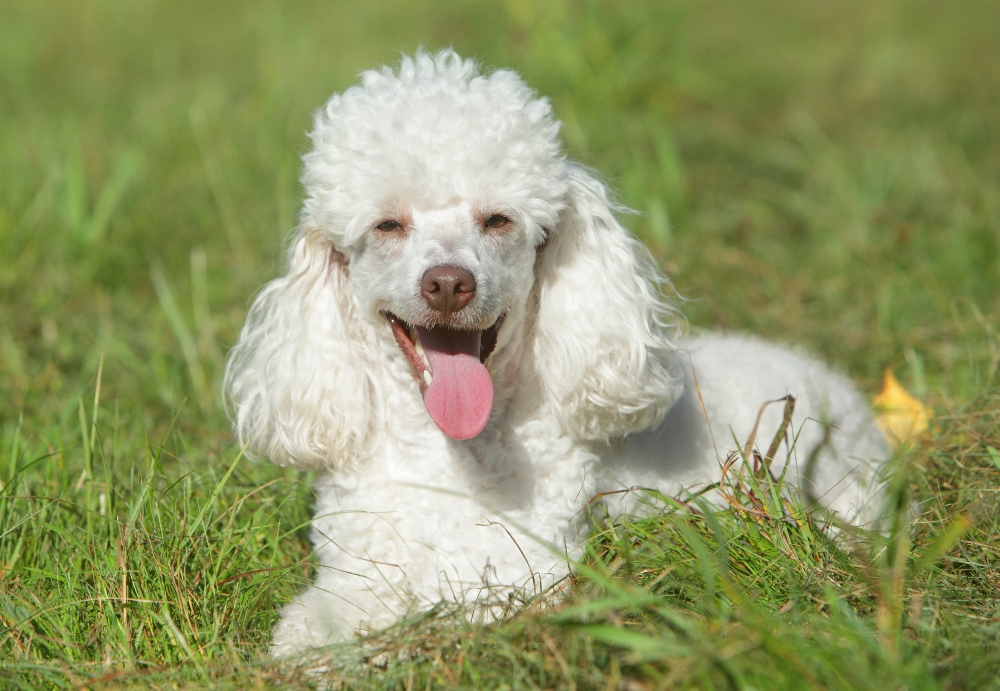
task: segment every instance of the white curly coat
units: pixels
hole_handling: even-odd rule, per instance
[[[441,601],[460,601],[480,617],[519,588],[536,591],[567,575],[569,559],[587,535],[587,504],[600,493],[625,488],[654,488],[669,495],[719,480],[721,463],[751,436],[762,403],[793,394],[795,445],[785,445],[773,467],[790,464],[788,477],[846,520],[862,525],[876,518],[880,466],[890,453],[862,398],[846,379],[802,354],[752,338],[714,334],[689,338],[677,335],[678,317],[661,292],[664,281],[648,251],[618,222],[605,185],[563,155],[550,105],[510,70],[482,73],[476,64],[446,51],[403,59],[398,68],[364,72],[360,84],[334,97],[316,114],[303,176],[307,199],[289,248],[287,274],[270,282],[257,296],[227,366],[225,386],[240,443],[282,465],[321,469],[312,534],[320,566],[314,585],[285,607],[274,633],[272,653],[281,657],[374,630]],[[385,312],[415,326],[436,321],[418,286],[425,271],[439,265],[461,266],[476,278],[475,297],[448,322],[454,329],[483,330],[506,314],[487,365],[495,393],[486,429],[465,442],[450,438],[438,428],[422,402],[418,375],[397,344]],[[768,406],[755,437],[766,447],[781,423],[783,405]],[[641,511],[640,492],[620,492],[605,500],[612,512]],[[808,479],[800,471],[818,446],[818,462]],[[497,215],[508,222],[497,232],[483,220]]]

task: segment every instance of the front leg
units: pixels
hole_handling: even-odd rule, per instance
[[[372,469],[372,473],[340,485],[327,476],[317,484],[317,514],[312,525],[319,566],[316,583],[283,609],[274,634],[272,654],[283,657],[387,627],[399,619],[446,601],[464,606],[470,619],[487,621],[514,596],[536,594],[569,573],[564,548],[575,549],[585,533],[580,507],[590,495],[581,484],[585,475],[579,465],[569,468],[571,453],[543,464],[544,472],[529,464],[517,469],[535,475],[534,483],[516,482],[509,477],[509,465],[490,482],[479,476],[473,484],[470,471],[426,473],[414,478],[413,470],[421,465],[420,459],[406,458],[397,467]],[[518,506],[497,508],[469,485],[502,488],[522,495]]]

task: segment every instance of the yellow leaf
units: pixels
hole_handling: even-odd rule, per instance
[[[929,416],[927,408],[916,398],[904,389],[895,378],[891,370],[885,370],[883,389],[873,400],[877,423],[889,441],[897,448],[926,433],[929,428]]]

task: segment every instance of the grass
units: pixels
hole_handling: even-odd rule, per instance
[[[366,656],[345,654],[334,673],[345,688],[999,688],[1000,546],[1000,186],[1000,10],[994,1],[971,0],[947,9],[925,0],[818,4],[778,0],[726,5],[659,2],[370,3],[366,5],[99,1],[68,4],[6,2],[0,23],[0,597],[0,686],[15,688],[294,688],[315,680],[267,663],[265,652],[276,609],[309,580],[309,477],[240,458],[218,396],[222,364],[255,289],[280,270],[282,237],[293,225],[301,194],[296,179],[311,111],[361,70],[417,48],[450,45],[489,64],[515,67],[554,102],[570,154],[601,171],[641,215],[631,221],[688,299],[683,308],[693,326],[753,331],[821,353],[873,393],[886,366],[936,412],[930,437],[902,454],[897,494],[918,506],[913,521],[884,538],[829,535],[806,520],[787,521],[788,510],[733,484],[734,508],[716,515],[691,504],[640,522],[598,520],[586,562],[560,602],[538,601],[496,626],[472,627],[447,611],[408,622],[368,642]]]

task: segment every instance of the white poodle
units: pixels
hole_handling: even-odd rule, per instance
[[[861,525],[877,518],[880,468],[890,453],[862,398],[846,379],[802,354],[751,338],[713,334],[684,339],[676,333],[679,318],[660,290],[666,282],[647,250],[617,221],[606,187],[563,154],[551,108],[512,71],[481,72],[475,63],[448,51],[404,58],[398,68],[364,72],[359,85],[333,97],[317,114],[302,179],[308,195],[288,251],[288,270],[259,293],[228,363],[225,386],[240,441],[253,452],[297,468],[321,468],[312,534],[320,565],[315,584],[285,607],[274,633],[273,655],[287,655],[355,636],[442,601],[463,602],[479,617],[523,588],[535,592],[564,577],[588,530],[587,507],[600,494],[613,513],[642,511],[642,492],[617,490],[652,487],[670,496],[720,480],[722,464],[750,438],[766,448],[782,424],[784,405],[762,405],[791,393],[797,402],[787,439],[772,466],[845,520]]]

